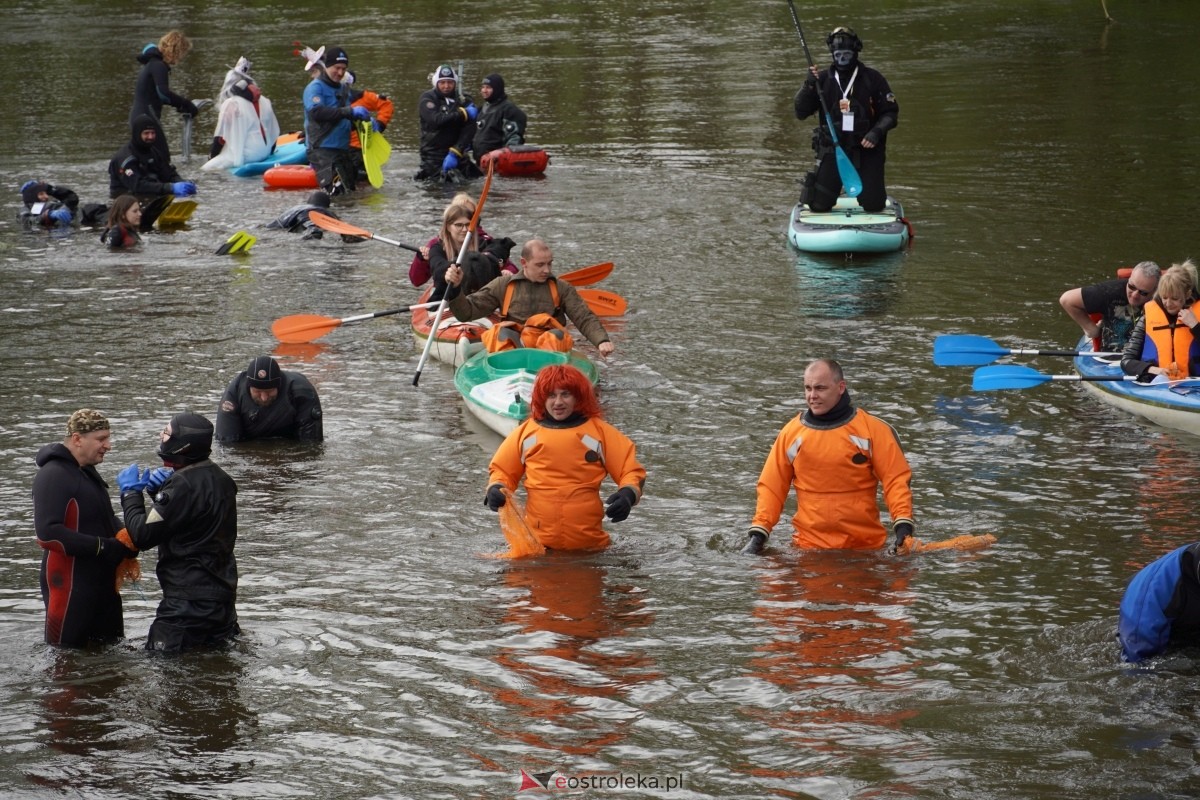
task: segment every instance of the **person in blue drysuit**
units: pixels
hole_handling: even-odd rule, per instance
[[[1136,574],[1130,582],[1120,604],[1118,635],[1124,660],[1135,663],[1164,652],[1170,644],[1200,644],[1200,541],[1180,547],[1146,566]]]

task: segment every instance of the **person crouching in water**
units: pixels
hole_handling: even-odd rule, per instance
[[[134,247],[140,244],[139,230],[142,216],[142,209],[137,197],[126,193],[115,199],[110,208],[106,227],[101,236],[101,241],[113,249],[122,249]]]
[[[531,415],[500,446],[489,464],[489,482],[484,503],[495,512],[507,502],[505,491],[513,492],[524,475],[527,497],[526,524],[542,545],[549,549],[597,551],[607,547],[611,539],[601,526],[605,516],[614,523],[625,520],[642,495],[647,470],[637,461],[635,443],[603,419],[591,382],[576,368],[569,365],[550,365],[539,370],[532,390]],[[601,504],[599,488],[607,473],[620,487]]]

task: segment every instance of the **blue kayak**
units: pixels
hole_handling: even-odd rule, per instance
[[[895,198],[889,197],[883,210],[877,213],[869,213],[859,206],[856,199],[842,195],[833,209],[827,212],[815,212],[802,204],[797,204],[792,211],[788,229],[788,241],[799,250],[824,253],[887,252],[899,250],[910,240],[909,224],[904,218],[902,206]]]
[[[269,158],[261,161],[246,163],[239,167],[231,169],[233,175],[241,177],[250,177],[262,175],[270,168],[280,165],[291,165],[308,163],[305,143],[301,141],[277,146]]]
[[[1110,377],[1114,380],[1087,381],[1081,382],[1085,389],[1104,402],[1161,426],[1200,435],[1200,377],[1187,382],[1170,385],[1160,377],[1154,383],[1142,384],[1129,380],[1122,380],[1123,373],[1118,360],[1110,360],[1087,355],[1074,358],[1075,369],[1080,375]],[[1091,339],[1082,339],[1077,346],[1080,352],[1092,349]]]

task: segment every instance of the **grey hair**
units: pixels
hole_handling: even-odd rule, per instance
[[[1161,276],[1162,272],[1161,268],[1155,262],[1147,260],[1140,262],[1133,267],[1133,271],[1139,272],[1149,278],[1157,279]]]

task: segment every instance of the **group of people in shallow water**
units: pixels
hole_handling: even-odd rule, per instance
[[[141,64],[129,117],[130,139],[109,159],[109,204],[89,204],[81,208],[75,192],[35,178],[20,187],[25,207],[22,218],[29,225],[63,229],[75,224],[104,227],[100,238],[113,249],[135,246],[176,198],[194,196],[197,182],[183,178],[174,164],[161,116],[165,106],[173,107],[184,117],[185,137],[189,142],[192,120],[209,101],[193,101],[170,89],[170,71],[191,51],[191,40],[175,29],[142,49],[137,58]],[[301,52],[311,79],[303,94],[304,130],[293,136],[302,143],[326,198],[353,191],[366,175],[357,123],[368,125],[372,133],[383,134],[392,118],[395,106],[388,95],[359,87],[345,48],[334,46]],[[461,182],[481,175],[478,160],[493,150],[524,143],[528,117],[507,95],[503,76],[491,72],[481,81],[482,108],[460,90],[458,73],[443,64],[430,75],[432,87],[418,98],[421,167],[414,179]],[[217,98],[218,118],[204,170],[233,168],[269,159],[282,138],[273,106],[251,74],[252,64],[244,55],[226,74]],[[136,198],[138,209],[134,211],[126,196]]]
[[[193,412],[173,416],[160,436],[161,467],[143,470],[135,463],[117,473],[125,524],[114,515],[97,467],[109,448],[109,421],[96,410],[80,409],[68,419],[66,439],[38,452],[34,496],[36,537],[45,551],[41,574],[48,643],[76,646],[123,636],[119,588],[140,548],[159,547],[158,574],[164,594],[146,643],[150,649],[173,650],[224,643],[236,634],[236,483],[209,459],[213,437],[222,442],[277,436],[314,441],[323,439],[321,404],[310,381],[261,355],[231,382],[219,402],[216,426]],[[804,369],[805,410],[779,431],[758,479],[756,506],[742,554],[763,553],[792,488],[798,497],[791,538],[798,548],[880,549],[888,542],[877,499],[881,487],[894,538],[888,552],[901,554],[915,533],[910,468],[894,428],[853,404],[840,364],[819,358]],[[541,544],[550,549],[594,551],[610,544],[602,522],[623,522],[642,498],[647,474],[630,439],[605,421],[590,381],[572,366],[543,368],[535,380],[530,417],[503,441],[490,462],[483,504],[497,512],[523,481],[527,498],[526,523]],[[414,256],[409,275],[415,287],[433,279],[432,300],[445,299],[459,320],[501,312],[499,331],[516,331],[517,337],[497,336],[488,346],[562,346],[568,319],[607,357],[614,349],[603,327],[569,284],[552,276],[553,254],[542,240],[531,240],[521,250],[519,270],[509,258],[516,243],[471,227],[476,202],[463,192],[446,207],[439,232]],[[1200,376],[1200,283],[1195,265],[1186,260],[1163,271],[1153,262],[1140,262],[1127,277],[1065,292],[1059,302],[1098,349],[1121,353],[1122,370],[1142,381]],[[885,78],[857,61],[863,42],[844,26],[826,37],[834,61],[827,70],[813,69],[795,101],[797,118],[821,114],[842,124],[815,128],[816,169],[806,178],[804,200],[816,211],[831,207],[842,187],[832,156],[835,130],[841,145],[853,150],[865,186],[859,202],[871,210],[886,199],[883,176],[886,133],[897,124],[898,106]],[[112,207],[83,209],[84,221],[108,211],[105,239],[117,247],[132,245],[172,197],[194,195],[196,185],[175,173],[160,122],[164,103],[191,117],[199,107],[169,90],[169,71],[191,48],[185,36],[174,30],[144,50],[130,121],[132,138],[110,163]],[[305,91],[305,142],[322,189],[272,225],[319,236],[307,213],[329,208],[330,196],[354,189],[362,168],[353,122],[384,131],[393,111],[387,96],[358,89],[343,47],[303,52],[312,81]],[[503,77],[493,73],[483,80],[484,111],[460,91],[456,71],[442,64],[417,103],[421,126],[419,180],[454,180],[479,176],[476,158],[493,149],[524,142],[526,116],[506,97]],[[1118,633],[1126,660],[1137,661],[1158,654],[1174,641],[1195,642],[1200,626],[1200,542],[1178,548],[1137,573],[1122,600]],[[232,166],[269,156],[279,132],[272,107],[250,76],[251,64],[244,57],[226,74],[208,169]],[[28,221],[43,225],[72,224],[80,210],[74,191],[31,180],[20,187]],[[603,503],[599,489],[607,475],[617,486]]]

